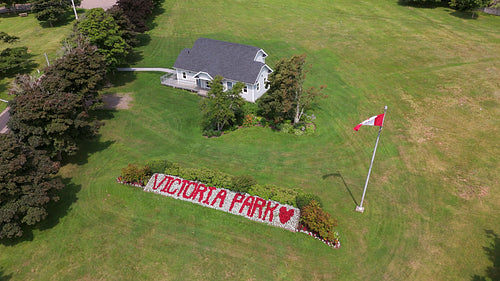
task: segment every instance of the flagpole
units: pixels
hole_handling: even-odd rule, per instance
[[[384,117],[382,121],[382,125],[380,127],[376,141],[374,149],[372,156],[370,165],[365,184],[363,193],[361,201],[359,206],[356,206],[356,211],[363,213],[364,211],[364,209],[363,204],[366,192],[367,187],[369,180],[372,168],[373,163],[375,156],[379,140],[385,119],[385,115],[387,110],[387,106],[385,106],[384,109]]]

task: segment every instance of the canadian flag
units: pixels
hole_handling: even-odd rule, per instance
[[[360,127],[364,125],[377,126],[382,126],[384,119],[384,115],[386,114],[379,114],[381,115],[373,116],[357,125],[353,130],[358,131]]]

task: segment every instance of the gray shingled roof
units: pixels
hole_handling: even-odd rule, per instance
[[[213,77],[220,75],[228,79],[253,84],[256,80],[261,69],[265,64],[261,62],[254,61],[255,56],[261,48],[245,45],[222,41],[204,38],[198,38],[191,49],[187,48],[181,51],[173,67],[197,72],[201,71],[206,72]]]

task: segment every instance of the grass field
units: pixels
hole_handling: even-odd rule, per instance
[[[152,23],[153,29],[142,38],[145,45],[139,48],[134,67],[171,67],[181,49],[191,46],[199,36],[259,46],[269,54],[267,61],[271,67],[282,57],[305,53],[313,66],[307,80],[307,85],[327,84],[327,97],[316,104],[313,111],[317,117],[317,135],[310,137],[289,136],[258,127],[242,129],[218,138],[206,139],[201,136],[197,95],[159,85],[160,73],[118,73],[109,92],[131,93],[134,99],[130,110],[96,112],[105,122],[97,139],[84,142],[79,155],[61,169],[61,175],[67,185],[60,201],[52,206],[51,216],[22,240],[0,244],[0,279],[19,280],[479,280],[496,277],[488,270],[499,263],[500,207],[499,160],[500,68],[500,18],[481,14],[478,19],[444,8],[415,8],[399,5],[396,0],[371,1],[207,1],[165,1],[163,11]],[[261,183],[271,183],[316,193],[322,197],[326,210],[338,218],[342,249],[334,250],[309,237],[250,221],[243,218],[117,184],[113,180],[127,163],[142,163],[153,158],[168,159],[190,167],[209,167],[233,174],[252,174]],[[360,199],[377,131],[374,127],[364,127],[357,133],[351,129],[362,120],[382,112],[384,105],[389,107],[362,214],[353,211]],[[0,25],[17,20],[1,18]]]

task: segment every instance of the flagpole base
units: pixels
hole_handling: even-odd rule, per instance
[[[356,211],[362,213],[364,212],[364,207],[358,206],[356,206]]]

